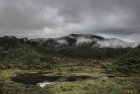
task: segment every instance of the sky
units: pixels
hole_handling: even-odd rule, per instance
[[[140,44],[140,0],[0,0],[0,36],[11,35],[13,35],[19,37],[38,38],[42,38],[59,37],[74,33],[77,34],[89,34],[100,35],[104,37],[110,38],[118,38],[127,41],[132,41],[139,42]]]

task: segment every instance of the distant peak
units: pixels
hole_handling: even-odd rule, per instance
[[[96,35],[90,34],[71,34],[67,36],[77,37],[81,37],[90,38],[95,38],[104,39],[104,38]]]

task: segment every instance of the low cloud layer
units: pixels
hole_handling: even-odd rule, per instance
[[[140,9],[140,0],[0,0],[0,34],[1,36],[8,35],[14,35],[18,37],[27,37],[31,38],[44,37],[44,38],[49,37],[58,37],[73,33],[86,33],[101,35],[105,37],[114,37],[122,39],[128,41],[135,41],[140,42]]]
[[[125,42],[120,40],[112,39],[108,39],[110,40],[98,41],[97,42],[97,46],[98,46],[102,48],[106,47],[109,48],[107,47],[114,48],[121,48],[134,47],[138,46],[138,44],[137,43]]]

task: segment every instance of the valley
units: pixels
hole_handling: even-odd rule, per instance
[[[0,0],[0,94],[140,94],[140,0]]]
[[[63,46],[62,48],[59,46],[51,48],[44,46],[40,43],[25,39],[20,39],[13,37],[4,37],[0,39],[0,94],[139,94],[140,92],[140,73],[139,75],[140,69],[140,46],[132,48],[107,48],[93,47],[89,45],[91,44],[84,43],[81,45],[69,47],[70,46]]]
[[[85,65],[77,65],[76,63],[66,64],[57,69],[53,69],[49,70],[45,69],[46,70],[20,70],[16,69],[8,70],[0,70],[0,84],[2,84],[2,90],[7,90],[4,92],[11,92],[8,94],[14,94],[15,91],[16,93],[17,94],[22,94],[20,93],[27,94],[31,93],[34,94],[40,94],[38,93],[45,94],[109,94],[125,94],[125,92],[135,92],[139,93],[140,81],[140,75],[125,75],[121,73],[107,73],[105,69],[102,68],[102,63],[97,64],[97,63],[91,60],[92,64],[85,61]],[[47,81],[51,83],[44,85],[43,86],[43,82]],[[104,65],[108,62],[103,62]],[[42,86],[40,85],[38,83],[42,83]],[[49,80],[46,79],[51,79]],[[9,93],[4,93],[7,94]]]

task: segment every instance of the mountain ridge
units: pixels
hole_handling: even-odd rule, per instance
[[[71,34],[69,35],[57,38],[41,38],[31,39],[31,41],[35,41],[38,42],[43,45],[47,47],[53,48],[64,47],[68,47],[77,46],[85,44],[89,44],[92,47],[107,48],[126,48],[130,47],[134,48],[134,47],[138,46],[138,43],[132,42],[126,42],[122,40],[115,38],[105,38],[100,36],[89,34]]]

